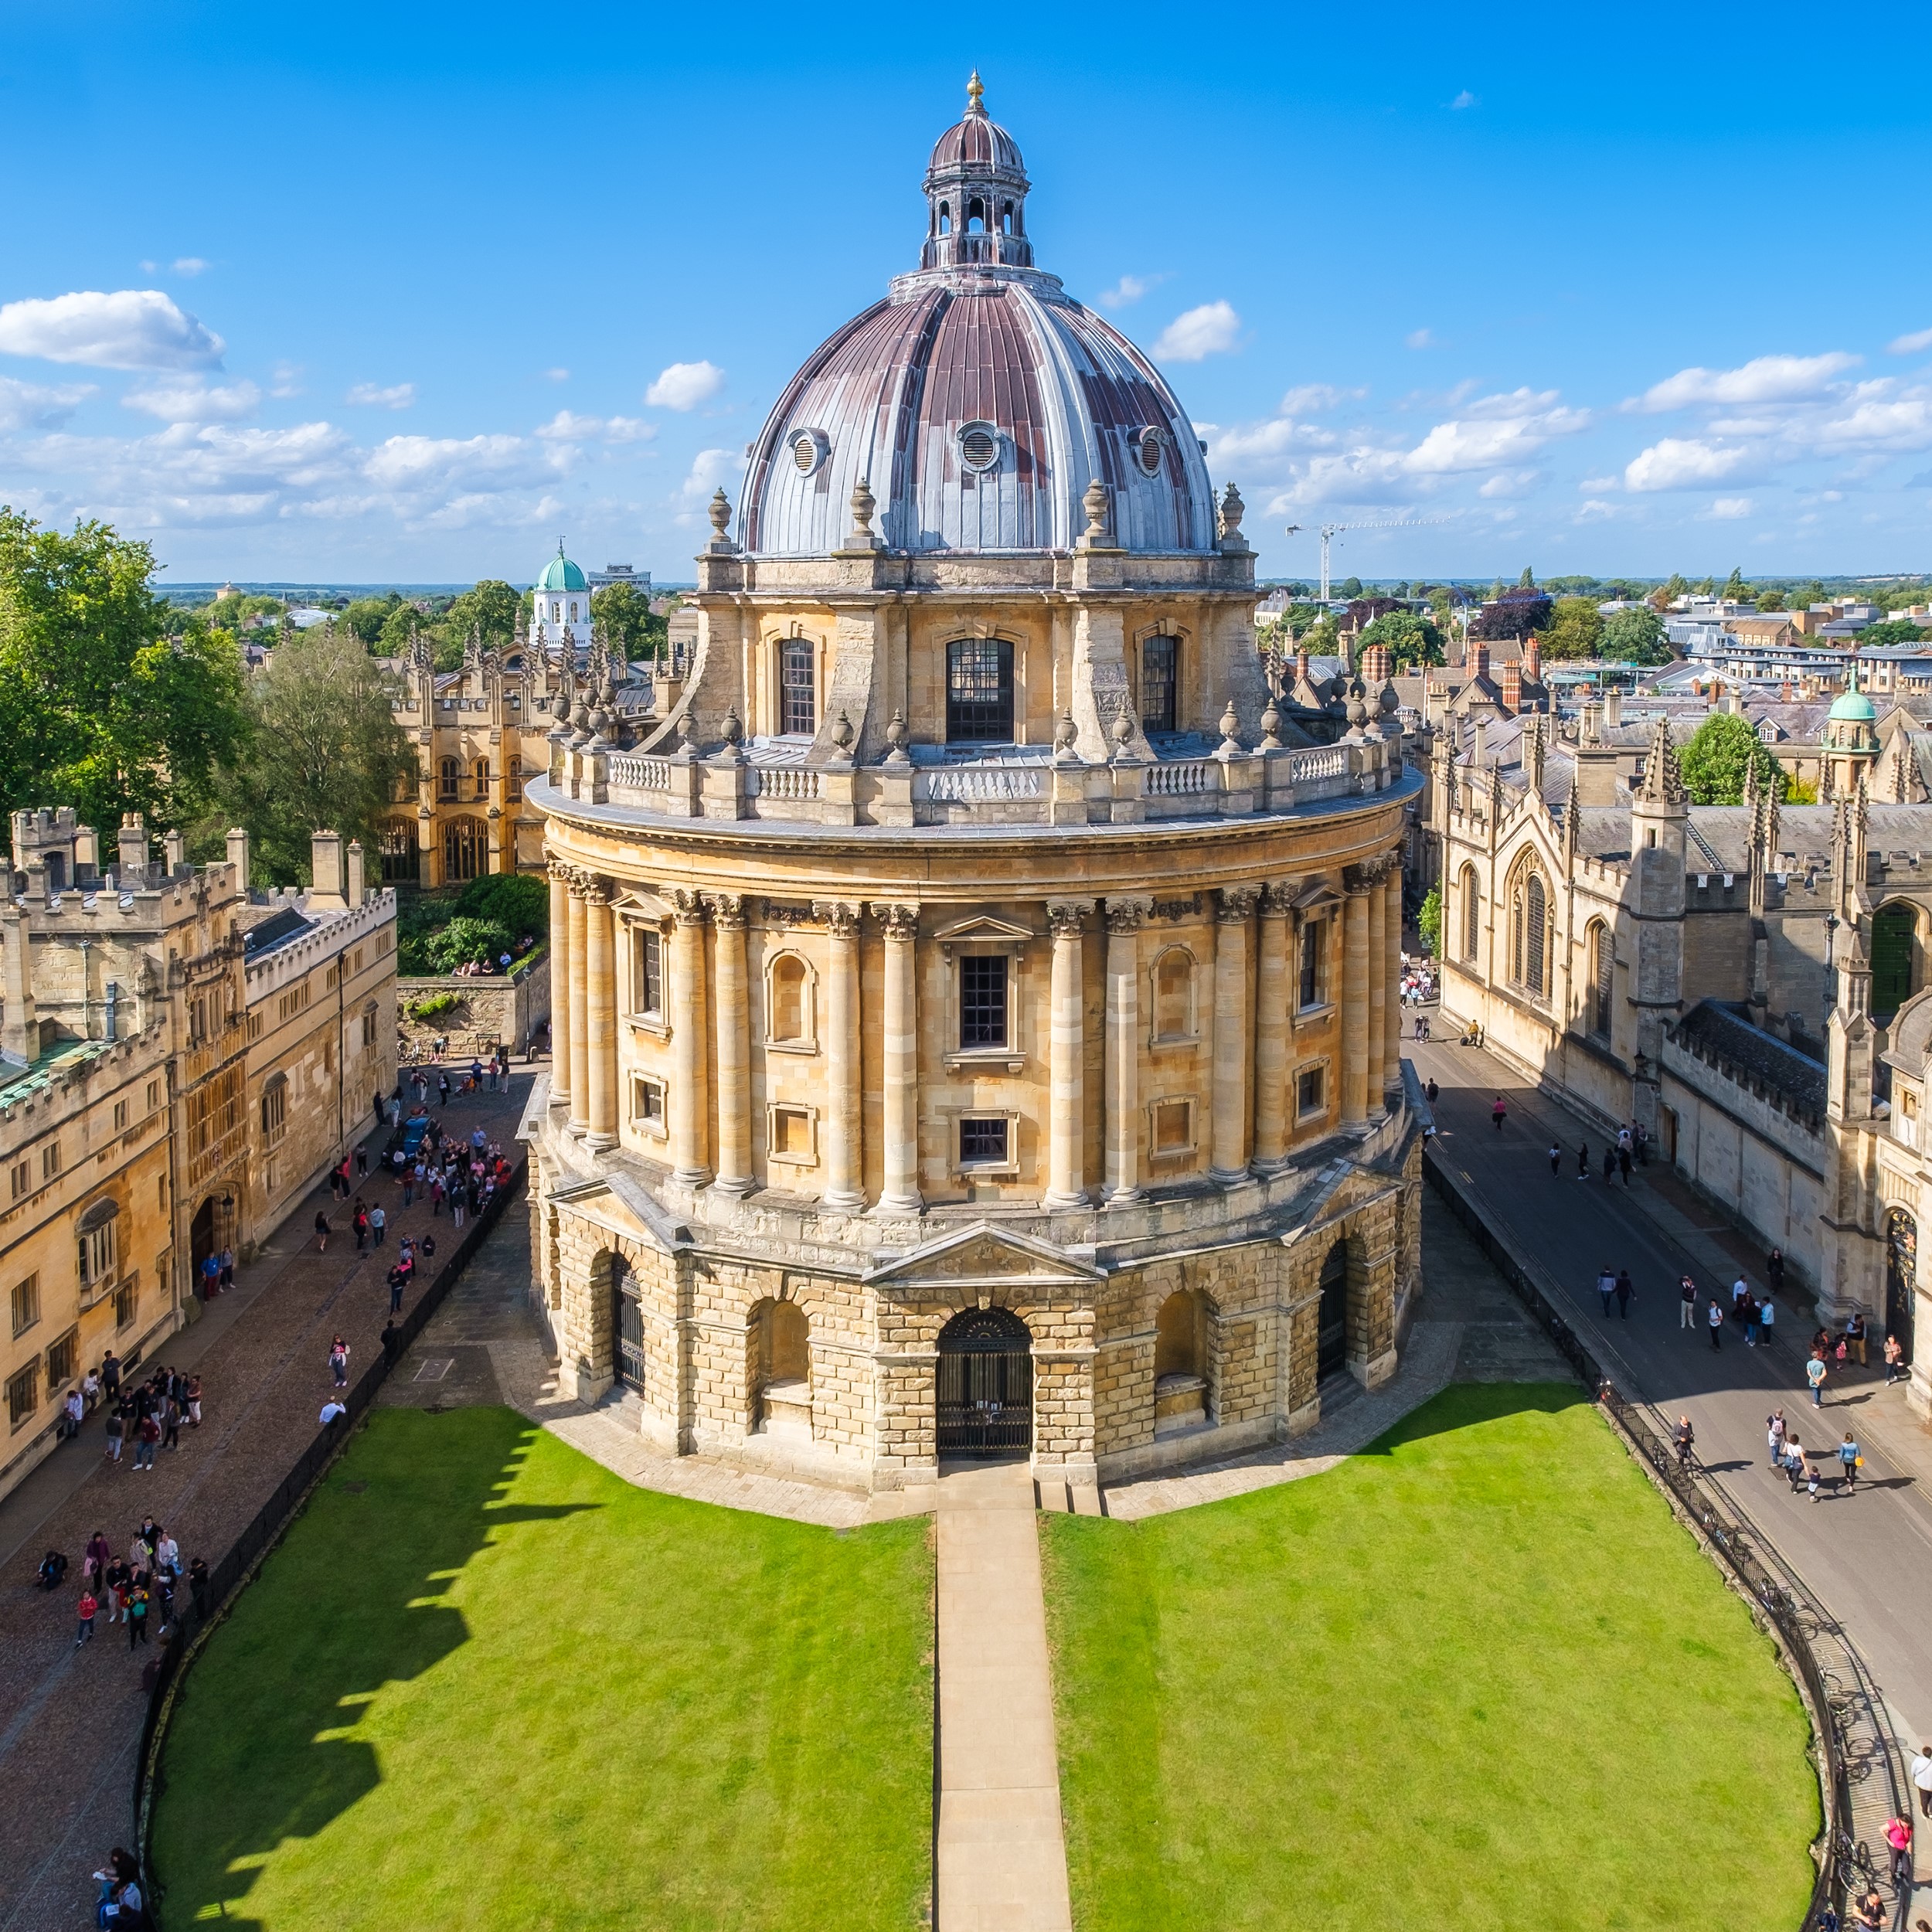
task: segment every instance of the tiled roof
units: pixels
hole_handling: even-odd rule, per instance
[[[1672,1039],[1731,1076],[1780,1100],[1789,1112],[1815,1123],[1825,1113],[1827,1090],[1827,1068],[1755,1026],[1739,1008],[1728,1002],[1706,999],[1697,1003],[1671,1029]]]

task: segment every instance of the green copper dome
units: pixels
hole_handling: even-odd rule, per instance
[[[1852,665],[1847,689],[1833,701],[1828,714],[1829,722],[1874,723],[1876,713],[1872,702],[1858,687],[1856,665]]]
[[[587,588],[585,575],[579,566],[566,557],[560,542],[557,556],[551,560],[536,582],[534,588],[539,592],[583,591]]]

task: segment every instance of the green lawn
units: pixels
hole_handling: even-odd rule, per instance
[[[168,1926],[216,1920],[293,1932],[322,1928],[665,1928],[700,1932],[911,1927],[924,1921],[930,1871],[930,1563],[925,1519],[841,1534],[642,1492],[503,1408],[459,1409],[439,1416],[401,1408],[378,1410],[190,1674],[168,1737],[154,1842]]]
[[[1365,1453],[1323,1475],[1134,1525],[1043,1516],[1070,1873],[1081,1932],[1424,1930],[1796,1926],[1808,1900],[1818,1807],[1802,1708],[1766,1640],[1594,1410],[1566,1386],[1455,1386]]]

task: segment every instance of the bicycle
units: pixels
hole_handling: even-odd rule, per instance
[[[1869,1884],[1876,1883],[1879,1876],[1873,1865],[1868,1844],[1862,1840],[1855,1840],[1842,1825],[1838,1828],[1832,1839],[1832,1851],[1837,1868],[1839,1882],[1849,1891],[1853,1889],[1853,1878],[1862,1878]]]

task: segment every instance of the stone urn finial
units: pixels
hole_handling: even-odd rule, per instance
[[[689,751],[695,744],[697,736],[697,719],[694,708],[687,706],[681,715],[678,722],[677,733],[681,747]]]
[[[886,730],[885,734],[889,748],[885,762],[893,765],[910,763],[906,747],[909,737],[908,726],[903,710],[896,710]]]
[[[1083,506],[1088,519],[1088,526],[1080,540],[1083,547],[1105,546],[1108,536],[1107,516],[1111,505],[1110,495],[1104,484],[1097,476],[1089,485],[1083,498]]]
[[[1220,548],[1224,551],[1245,551],[1249,546],[1240,526],[1245,512],[1245,504],[1236,485],[1230,481],[1224,489],[1219,508]]]
[[[1117,758],[1131,756],[1134,732],[1134,720],[1131,706],[1124,702],[1111,720],[1108,728],[1114,747],[1112,756]]]
[[[1283,742],[1280,736],[1282,718],[1276,699],[1272,694],[1261,717],[1263,733],[1262,745],[1264,749],[1277,750],[1283,748]]]
[[[870,539],[872,534],[871,527],[876,499],[869,488],[869,479],[862,477],[855,485],[849,500],[852,517],[854,536],[862,540]]]
[[[721,736],[726,747],[735,749],[740,743],[743,736],[743,726],[733,706],[729,706],[721,726]]]
[[[841,710],[829,735],[840,758],[849,757],[855,735],[846,712]]]
[[[708,508],[708,513],[716,541],[726,539],[731,514],[731,505],[723,488],[720,485],[716,489]]]
[[[1223,754],[1240,754],[1244,749],[1239,740],[1239,717],[1230,698],[1219,722],[1219,727],[1222,733],[1223,743],[1219,749]]]
[[[1070,710],[1064,713],[1056,729],[1054,743],[1056,759],[1062,763],[1077,762],[1076,749],[1078,736],[1077,727]]]

